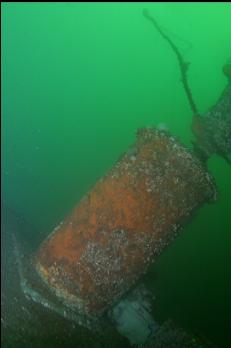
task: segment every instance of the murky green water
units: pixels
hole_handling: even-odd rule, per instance
[[[226,83],[226,79],[222,74],[222,66],[231,54],[230,40],[231,36],[231,5],[227,3],[85,3],[5,3],[2,7],[2,74],[2,199],[36,226],[40,234],[33,234],[33,246],[37,245],[70,210],[99,178],[106,172],[134,140],[136,128],[163,123],[189,147],[192,137],[190,130],[191,112],[180,81],[180,74],[175,56],[167,44],[142,15],[143,8],[147,8],[179,48],[186,60],[190,61],[189,80],[199,111],[203,113],[216,102]],[[230,210],[231,188],[231,170],[227,163],[216,156],[209,161],[209,170],[214,174],[220,194],[216,204],[204,206],[184,229],[181,235],[162,255],[147,275],[147,281],[156,296],[156,319],[163,320],[170,317],[183,327],[201,332],[220,347],[230,347],[230,332],[231,284],[230,280],[231,248],[231,223]]]

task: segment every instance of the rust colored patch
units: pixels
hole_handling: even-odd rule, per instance
[[[214,196],[215,188],[211,178],[189,152],[172,137],[164,132],[153,129],[143,129],[138,132],[137,140],[133,147],[115,165],[106,176],[99,180],[89,193],[85,196],[67,218],[48,238],[42,245],[36,256],[36,266],[39,273],[44,280],[66,303],[88,314],[97,313],[104,309],[131,287],[141,274],[145,272],[150,262],[154,260],[177,234],[181,224],[200,205]]]

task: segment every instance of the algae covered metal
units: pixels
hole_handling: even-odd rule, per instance
[[[101,313],[116,302],[126,291],[130,289],[156,258],[178,234],[180,228],[192,215],[194,211],[204,203],[216,200],[216,189],[212,178],[194,155],[169,134],[154,128],[138,129],[136,141],[104,177],[99,180],[92,189],[79,203],[70,214],[41,245],[35,258],[36,268],[42,279],[56,295],[69,307],[74,308],[79,312],[90,317]]]

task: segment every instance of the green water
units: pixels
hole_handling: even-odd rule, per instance
[[[143,8],[148,8],[182,52],[186,61],[190,61],[189,81],[197,106],[202,114],[216,102],[227,81],[222,74],[222,66],[230,56],[231,20],[231,3],[36,3],[2,3],[2,13],[2,199],[34,224],[40,233],[33,236],[33,245],[38,245],[91,187],[115,162],[134,140],[136,128],[165,123],[171,132],[189,146],[192,138],[190,131],[191,112],[180,81],[180,74],[175,56],[168,45],[142,15]],[[231,188],[231,168],[222,159],[215,157],[209,160],[209,170],[214,174],[220,194],[216,204],[204,206],[184,229],[181,235],[162,255],[147,275],[147,282],[156,297],[156,318],[161,321],[170,317],[183,327],[201,332],[220,347],[230,347],[230,332],[231,286],[230,275],[231,253],[231,219],[230,210]]]

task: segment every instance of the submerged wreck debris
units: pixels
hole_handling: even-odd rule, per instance
[[[202,204],[216,201],[216,187],[212,177],[197,158],[175,138],[170,133],[153,128],[142,128],[137,131],[137,138],[135,142],[103,178],[98,181],[63,222],[59,224],[43,243],[35,254],[31,263],[21,256],[20,250],[15,239],[15,252],[22,291],[27,298],[70,321],[96,332],[102,332],[109,322],[133,344],[144,344],[156,335],[156,342],[160,342],[160,335],[164,328],[153,319],[150,297],[145,290],[137,285],[141,276],[156,259],[177,236],[181,228]],[[180,336],[179,331],[176,340]]]
[[[195,153],[201,161],[205,163],[211,155],[216,154],[222,157],[231,165],[231,161],[228,156],[231,152],[231,59],[223,66],[223,72],[228,79],[228,84],[225,88],[216,105],[214,106],[203,116],[199,113],[193,98],[191,90],[189,86],[187,76],[189,63],[185,62],[179,50],[171,40],[163,31],[155,19],[149,14],[147,10],[143,10],[143,15],[153,24],[155,28],[160,34],[169,44],[176,56],[178,61],[181,74],[181,79],[193,116],[191,129],[196,138],[196,141],[192,141]]]
[[[137,134],[137,140],[128,151],[103,178],[99,180],[90,192],[86,195],[58,229],[45,240],[35,257],[35,266],[41,278],[47,285],[66,306],[73,309],[84,315],[91,316],[99,315],[111,306],[134,285],[147,268],[177,235],[181,226],[202,203],[216,200],[216,189],[213,179],[202,167],[199,160],[173,137],[165,132],[149,128],[139,130]]]
[[[194,151],[190,151],[166,130],[154,128],[143,128],[138,130],[136,141],[108,172],[81,200],[66,219],[56,227],[43,243],[33,257],[33,264],[29,267],[25,267],[15,240],[15,255],[17,262],[22,290],[26,297],[42,305],[52,311],[91,330],[103,329],[104,325],[110,318],[119,332],[129,339],[130,343],[164,348],[169,347],[190,348],[199,347],[196,341],[190,341],[191,338],[168,322],[159,326],[152,317],[150,303],[144,291],[136,288],[139,280],[148,268],[178,235],[181,228],[203,204],[216,201],[217,191],[213,177],[208,173],[204,164],[211,154],[216,153],[229,160],[227,154],[231,151],[230,100],[230,81],[216,106],[203,117],[198,114],[187,79],[188,64],[183,59],[178,49],[162,30],[154,19],[145,11],[144,16],[151,21],[162,36],[170,45],[177,57],[182,77],[182,82],[194,116],[192,128],[197,140],[194,144]],[[225,67],[223,72],[230,77],[230,68]],[[200,341],[200,348],[208,346]]]
[[[193,141],[195,152],[198,156],[204,160],[207,160],[211,155],[216,154],[222,157],[231,165],[231,161],[228,156],[231,152],[231,62],[229,61],[224,65],[223,70],[228,79],[228,83],[215,106],[214,106],[203,116],[194,115],[192,125],[192,131],[198,141],[194,142]]]

